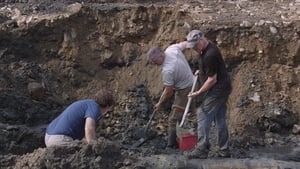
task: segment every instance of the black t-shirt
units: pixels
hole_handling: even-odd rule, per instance
[[[210,91],[215,91],[220,94],[220,92],[223,93],[231,92],[231,80],[225,66],[225,63],[219,49],[218,48],[214,43],[210,42],[209,42],[206,48],[202,52],[202,53],[199,57],[199,59],[200,83],[203,84],[207,78],[208,77],[212,76],[217,73],[217,82]]]

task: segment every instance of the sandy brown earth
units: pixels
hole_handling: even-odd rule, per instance
[[[300,168],[300,24],[300,3],[296,0],[249,0],[223,1],[219,0],[159,1],[122,1],[116,0],[72,1],[22,0],[12,1],[0,1],[0,157],[0,168],[137,168],[296,168]],[[166,122],[170,105],[166,105],[165,111],[156,113],[149,130],[149,140],[139,147],[132,147],[139,139],[144,137],[143,130],[152,113],[153,104],[158,100],[162,90],[160,68],[147,63],[145,54],[151,46],[158,45],[164,48],[171,44],[184,40],[187,33],[193,29],[201,29],[209,39],[220,47],[233,81],[234,88],[228,104],[228,121],[230,133],[231,158],[220,159],[211,156],[206,160],[186,160],[183,151],[167,151],[163,149],[166,143]],[[101,119],[97,128],[98,142],[92,146],[78,142],[66,147],[45,148],[43,139],[46,125],[53,119],[69,104],[75,100],[89,97],[104,85],[113,89],[117,102],[112,112]],[[185,53],[192,69],[196,70],[197,61],[195,52],[186,49]],[[192,127],[196,117],[190,113],[185,128]],[[211,138],[213,145],[216,141],[215,128],[213,128]]]

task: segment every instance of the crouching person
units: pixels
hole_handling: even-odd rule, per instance
[[[57,117],[49,124],[46,130],[45,139],[45,143],[47,147],[55,145],[63,145],[68,144],[74,140],[83,140],[90,143],[96,140],[96,124],[98,120],[102,116],[109,111],[114,102],[113,96],[109,90],[105,89],[100,89],[91,99],[87,99],[81,100],[76,101],[70,105]]]

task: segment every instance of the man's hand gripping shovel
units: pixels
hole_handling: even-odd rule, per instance
[[[190,104],[191,106],[192,97],[188,97],[188,101],[186,106],[185,109],[182,119],[179,125],[178,124],[177,122],[176,129],[176,133],[178,138],[181,139],[182,139],[182,135],[187,134],[194,134],[193,129],[185,129],[182,127],[184,123],[186,117],[189,110]],[[197,73],[194,77],[193,85],[191,91],[191,93],[194,92],[195,87],[197,82],[198,76],[198,75]]]

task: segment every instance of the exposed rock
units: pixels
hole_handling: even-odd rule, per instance
[[[40,83],[36,82],[30,82],[28,85],[28,91],[31,97],[33,97],[35,99],[43,99],[41,98],[45,97],[45,90],[44,86]]]
[[[181,1],[169,1],[155,0],[149,1],[107,0],[74,1],[21,0],[17,1],[0,1],[0,141],[1,145],[0,165],[6,168],[160,168],[250,168],[298,168],[299,164],[299,152],[288,149],[285,158],[279,148],[283,146],[292,147],[299,146],[300,138],[298,129],[300,114],[300,86],[299,31],[300,7],[297,1],[275,1],[271,0],[259,1],[246,0],[242,1],[193,0]],[[160,68],[149,64],[146,58],[146,51],[153,46],[160,46],[164,48],[171,44],[185,39],[187,33],[192,29],[200,29],[205,33],[207,38],[216,43],[220,47],[233,81],[233,90],[228,103],[228,120],[230,135],[231,158],[186,161],[181,151],[176,150],[172,152],[164,150],[167,121],[171,104],[167,103],[165,111],[157,112],[149,128],[151,138],[138,148],[131,148],[144,134],[144,128],[153,110],[153,105],[158,99],[163,88],[160,72]],[[108,86],[113,89],[117,102],[112,111],[102,118],[97,129],[97,137],[105,137],[94,147],[82,143],[78,143],[66,148],[45,149],[43,139],[46,126],[55,117],[72,101],[90,96],[102,86]],[[194,72],[197,68],[197,54],[191,50],[184,51]],[[269,153],[264,148],[261,154],[258,149],[252,156],[249,148],[266,147],[271,146],[275,152]],[[212,126],[211,143],[216,144],[216,126]],[[196,117],[190,114],[187,121],[195,123]]]

